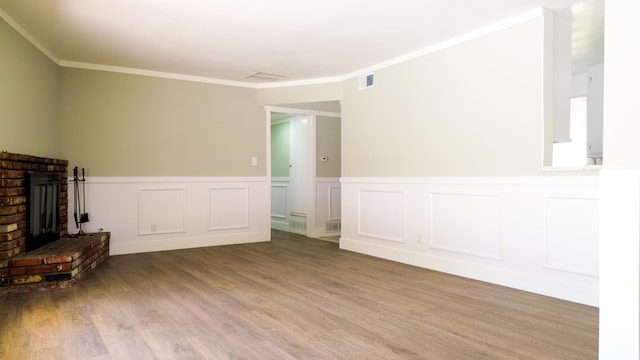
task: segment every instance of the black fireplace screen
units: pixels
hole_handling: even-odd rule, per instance
[[[57,176],[49,174],[29,174],[28,179],[27,210],[28,214],[27,221],[28,232],[26,238],[26,251],[32,251],[42,246],[59,238],[59,209],[60,181]]]

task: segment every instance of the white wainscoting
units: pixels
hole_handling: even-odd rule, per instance
[[[358,229],[358,235],[360,236],[402,243],[406,242],[405,231],[405,225],[406,217],[405,213],[406,199],[406,192],[402,189],[398,190],[388,189],[361,189],[358,193],[358,215],[357,219]]]
[[[542,176],[536,177],[456,178],[342,178],[342,230],[340,242],[341,248],[387,259],[590,305],[598,306],[598,230],[599,189],[597,176]]]
[[[186,232],[186,225],[187,221],[186,210],[186,187],[140,187],[138,196],[139,200],[138,217],[139,235],[182,233]]]
[[[248,186],[239,187],[223,186],[209,187],[209,231],[235,229],[249,229],[250,198],[250,192]]]
[[[546,196],[546,203],[545,262],[546,267],[553,269],[578,273],[597,277],[599,272],[598,249],[598,237],[599,229],[598,224],[599,202],[598,198],[586,197]],[[591,223],[585,226],[585,222]]]
[[[502,203],[500,194],[456,193],[431,193],[430,205],[431,203],[430,220],[431,225],[430,244],[431,248],[488,258],[502,261],[503,256],[502,251]]]
[[[147,177],[93,177],[86,180],[86,210],[89,214],[90,221],[82,225],[85,232],[104,230],[111,232],[110,255],[255,242],[270,241],[270,230],[268,220],[268,194],[267,179],[263,177],[174,177],[165,178]],[[69,192],[69,233],[78,232],[74,219],[73,187],[70,181]]]
[[[315,221],[311,221],[302,214],[291,213],[289,207],[291,194],[290,185],[290,179],[285,177],[273,177],[271,184],[271,228],[304,234],[311,237],[322,237],[335,236],[340,234],[341,219],[341,186],[339,178],[316,178],[315,183],[316,193],[315,204]],[[303,218],[306,223],[306,230],[301,230],[295,226],[299,218]]]
[[[271,228],[285,231],[289,231],[289,208],[288,204],[289,198],[289,183],[290,181],[288,177],[273,177],[271,181]]]
[[[311,235],[315,237],[323,237],[340,235],[341,217],[341,186],[339,178],[316,178],[316,219],[314,231]]]

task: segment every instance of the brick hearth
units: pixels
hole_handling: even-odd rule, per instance
[[[107,258],[109,253],[109,233],[92,233],[79,236],[66,236],[33,251],[19,255],[11,259],[10,277],[11,283],[7,289],[11,292],[16,292],[48,289],[63,288],[73,285],[90,271]]]
[[[68,161],[3,152],[0,155],[0,292],[13,292],[66,287],[72,285],[97,265],[108,257],[110,233],[85,234],[80,236],[69,235],[67,230],[68,182]],[[54,174],[60,179],[59,218],[60,239],[30,252],[25,252],[27,209],[27,177],[28,173]]]

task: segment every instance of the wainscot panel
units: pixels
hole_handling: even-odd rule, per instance
[[[294,213],[290,211],[292,198],[290,178],[286,177],[273,177],[271,185],[271,227],[275,229],[297,233],[316,238],[329,237],[340,235],[341,227],[341,186],[339,178],[320,177],[315,179],[315,199],[312,200],[315,205],[315,217],[307,217],[307,214]]]
[[[289,198],[288,199],[289,189],[289,178],[277,178],[273,177],[271,183],[271,228],[287,231],[289,230],[289,208],[288,204]]]
[[[536,177],[428,178],[342,178],[342,231],[340,241],[340,248],[422,267],[594,306],[598,306],[598,236],[599,176],[542,176]]]
[[[339,178],[316,178],[316,219],[314,233],[310,234],[315,237],[323,237],[340,235],[341,227],[341,187]]]

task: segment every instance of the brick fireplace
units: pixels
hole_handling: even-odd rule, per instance
[[[63,160],[1,152],[0,157],[0,292],[14,292],[67,287],[72,285],[97,265],[108,257],[110,236],[109,232],[77,235],[70,235],[67,228],[68,218],[68,160]],[[26,252],[28,210],[27,205],[27,179],[29,174],[44,174],[51,175],[60,180],[58,205],[59,217],[58,229],[60,238],[30,252]]]

